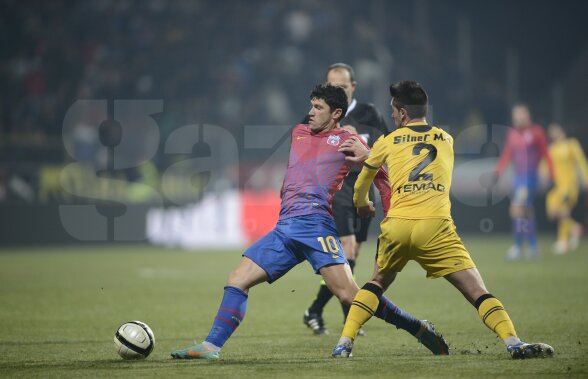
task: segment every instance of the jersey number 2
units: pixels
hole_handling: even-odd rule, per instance
[[[412,152],[413,156],[418,156],[423,149],[427,149],[428,153],[426,157],[418,164],[415,167],[409,174],[409,181],[417,181],[422,180],[433,181],[433,174],[431,173],[422,174],[421,171],[426,167],[432,162],[434,161],[437,155],[437,150],[435,146],[431,144],[421,143],[417,143],[414,147]]]

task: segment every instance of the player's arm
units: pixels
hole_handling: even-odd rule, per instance
[[[379,186],[388,181],[386,171],[379,171],[384,162],[386,150],[385,150],[386,144],[384,138],[380,138],[374,145],[369,157],[364,163],[364,165],[355,183],[353,201],[358,213],[361,217],[372,216],[376,213],[372,202],[369,199],[369,190],[377,175],[380,173],[377,183],[378,189],[380,190]],[[383,198],[383,205],[386,210],[389,206],[390,192],[390,186],[388,182],[388,190],[382,189],[381,195],[387,196],[387,199]]]
[[[588,162],[580,144],[576,139],[572,139],[571,143],[572,153],[573,156],[580,173],[581,178],[584,189],[588,189]]]
[[[499,159],[495,168],[495,180],[502,174],[510,162],[512,155],[511,136],[510,132],[507,136],[505,147],[501,154]]]
[[[372,201],[369,200],[369,190],[376,176],[380,170],[378,167],[373,167],[364,162],[364,166],[361,171],[355,184],[353,198],[354,204],[360,217],[367,217],[375,215],[375,208]]]

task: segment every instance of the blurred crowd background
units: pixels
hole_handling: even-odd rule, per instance
[[[215,124],[234,136],[240,149],[237,161],[228,159],[220,165],[224,186],[237,187],[243,184],[242,167],[255,166],[271,156],[261,149],[245,151],[239,143],[246,125],[292,125],[300,121],[308,109],[308,94],[313,85],[324,80],[325,67],[340,60],[355,66],[358,84],[357,99],[375,103],[393,129],[389,114],[388,83],[411,78],[424,84],[431,98],[433,122],[455,133],[475,125],[509,125],[509,108],[516,100],[528,103],[538,123],[560,122],[587,147],[588,89],[588,27],[585,22],[588,8],[585,2],[515,1],[472,2],[463,0],[443,1],[419,0],[414,1],[288,0],[272,1],[142,0],[29,1],[1,0],[0,5],[0,201],[33,202],[73,200],[59,191],[61,167],[73,161],[85,161],[95,172],[108,171],[108,150],[100,136],[101,121],[77,125],[64,134],[64,117],[70,107],[79,99],[162,99],[163,111],[153,116],[159,128],[159,150],[146,161],[137,153],[137,168],[109,174],[131,182],[142,181],[157,188],[162,173],[179,158],[164,154],[163,146],[174,131],[185,125]],[[63,147],[70,141],[78,150],[75,160]],[[150,137],[137,132],[137,146]],[[280,180],[269,180],[260,186],[279,185]],[[190,200],[194,188],[186,188],[186,202]],[[283,171],[282,159],[272,162]],[[201,154],[196,147],[187,157]],[[134,199],[145,200],[139,193]]]

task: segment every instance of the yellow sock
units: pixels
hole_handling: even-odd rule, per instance
[[[344,326],[342,334],[342,337],[347,337],[354,340],[357,335],[360,328],[373,316],[377,309],[379,304],[379,297],[375,292],[363,288],[360,289],[353,301]]]
[[[566,218],[561,219],[558,224],[558,241],[568,241],[571,235],[571,233],[576,224],[574,220],[570,217],[566,217]]]
[[[486,326],[494,332],[503,340],[509,337],[517,337],[514,326],[508,314],[505,310],[501,302],[493,296],[489,294],[482,296],[476,303],[480,317]]]

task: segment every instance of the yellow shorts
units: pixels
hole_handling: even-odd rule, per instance
[[[556,214],[562,211],[568,212],[572,210],[576,204],[578,199],[578,191],[567,190],[556,187],[547,194],[546,199],[546,203],[547,213],[551,215]]]
[[[438,278],[459,271],[476,267],[457,233],[453,221],[446,219],[406,219],[387,217],[382,222],[377,257],[377,263],[381,271],[395,270],[399,273],[410,260],[415,260],[426,270],[428,278]]]

